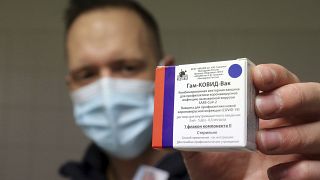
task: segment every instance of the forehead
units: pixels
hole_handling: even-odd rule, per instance
[[[129,58],[127,57],[136,58],[142,58],[151,52],[151,36],[145,24],[137,14],[131,10],[123,8],[106,8],[102,9],[98,9],[87,12],[79,16],[75,21],[68,32],[67,41],[67,49],[69,65],[70,68],[76,68],[91,60],[99,61],[112,59]]]

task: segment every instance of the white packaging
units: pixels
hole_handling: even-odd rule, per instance
[[[184,150],[200,151],[205,150],[230,150],[234,149],[247,150],[256,150],[255,138],[258,127],[258,119],[255,113],[254,102],[256,91],[253,85],[251,74],[251,68],[255,65],[245,58],[235,60],[182,65],[165,67],[163,66],[158,67],[156,72],[155,93],[155,108],[153,130],[153,139],[152,146],[155,148],[172,148]]]

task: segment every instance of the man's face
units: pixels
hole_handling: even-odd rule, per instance
[[[148,80],[154,80],[154,68],[157,63],[157,58],[155,55],[154,45],[152,42],[153,38],[150,32],[139,16],[135,12],[122,8],[106,8],[89,11],[78,17],[71,27],[67,36],[67,43],[68,65],[70,73],[67,79],[69,84],[70,90],[75,90],[97,80],[102,77],[125,78]]]

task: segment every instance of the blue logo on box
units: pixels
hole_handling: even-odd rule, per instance
[[[242,73],[242,69],[240,65],[238,64],[234,64],[230,66],[228,70],[229,76],[233,78],[238,78]]]

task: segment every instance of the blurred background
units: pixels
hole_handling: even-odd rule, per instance
[[[11,0],[0,0],[0,176],[0,180],[41,179],[52,180],[61,179],[57,173],[59,166],[67,160],[80,160],[88,141],[74,124],[71,106],[64,78],[67,72],[64,56],[64,32],[63,15],[67,2],[62,0],[56,1],[32,0],[25,1]],[[256,63],[276,63],[281,64],[293,71],[304,81],[320,81],[319,69],[320,65],[320,1],[316,0],[249,1],[201,0],[194,1],[188,0],[181,1],[163,0],[159,1],[147,0],[140,1],[153,13],[158,20],[161,28],[165,50],[176,57],[178,64],[234,59],[240,57],[247,57]]]

